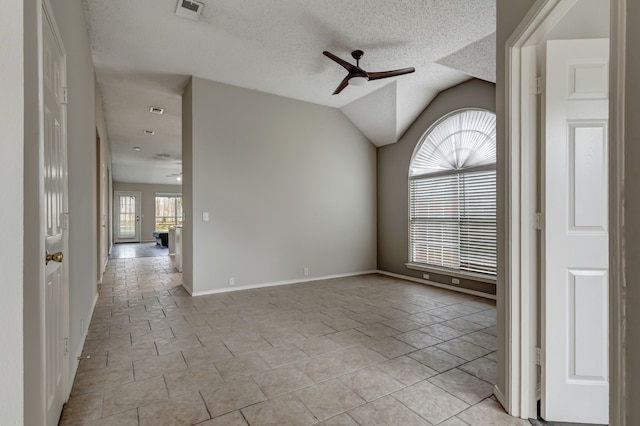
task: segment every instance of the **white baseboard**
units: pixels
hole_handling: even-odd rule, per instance
[[[501,390],[496,386],[498,385],[494,385],[493,393],[497,400],[508,414],[509,410],[506,404],[506,399],[503,394]]]
[[[415,282],[454,291],[472,295],[481,297],[493,300],[496,300],[496,295],[493,295],[474,290],[462,288],[418,278],[394,273],[382,270],[378,270],[377,273],[397,278]]]
[[[255,284],[243,286],[236,286],[210,290],[195,292],[189,290],[183,283],[183,286],[188,293],[193,296],[199,296],[231,292],[242,290],[256,289],[261,288],[302,283],[309,282],[332,279],[348,277],[369,274],[376,273],[379,271],[373,270],[368,271],[364,271],[342,274],[331,275],[290,280]]]
[[[92,305],[85,329],[83,335],[81,339],[81,344],[79,347],[79,352],[75,355],[70,373],[69,380],[69,393],[64,401],[67,401],[70,395],[72,385],[74,381],[79,365],[80,360],[78,359],[82,354],[82,350],[83,350],[91,320],[92,317],[99,298],[99,293],[96,292]]]

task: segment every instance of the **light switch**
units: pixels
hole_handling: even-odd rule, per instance
[[[202,220],[205,221],[209,221],[209,212],[203,212],[202,216]]]

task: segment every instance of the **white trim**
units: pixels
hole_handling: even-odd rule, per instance
[[[501,391],[497,386],[498,385],[494,385],[493,392],[494,395],[498,401],[503,407],[506,405],[506,401],[505,397]]]
[[[183,284],[183,287],[192,297],[231,292],[263,288],[283,285],[287,285],[303,283],[324,280],[349,277],[361,275],[372,274],[378,273],[377,269],[368,271],[364,271],[349,273],[323,276],[301,279],[288,280],[272,282],[253,284],[242,286],[237,286],[194,292],[189,289]]]
[[[82,353],[89,330],[90,326],[90,321],[84,332],[81,340],[81,344],[79,347],[79,351],[73,359],[71,375],[70,373],[69,378],[69,383],[73,383],[78,369],[80,360],[79,357],[81,357]],[[92,305],[88,318],[91,319],[95,310],[96,305],[99,298],[99,293],[96,293]],[[69,388],[68,393],[65,398],[66,403],[69,399],[71,391],[71,388]]]
[[[611,11],[610,32],[610,66],[609,155],[610,178],[609,223],[609,338],[609,425],[626,426],[626,404],[627,400],[626,377],[626,317],[625,313],[626,297],[624,233],[624,186],[625,116],[626,58],[626,0],[610,0]]]
[[[535,228],[537,172],[535,163],[537,144],[537,98],[535,86],[537,70],[535,46],[542,42],[577,0],[537,0],[505,45],[506,88],[505,95],[506,116],[505,125],[505,191],[504,216],[506,220],[505,245],[506,266],[505,275],[504,328],[506,390],[495,389],[503,396],[501,401],[510,415],[523,418],[537,418],[536,394],[537,384],[537,370],[535,362],[535,350],[537,339],[537,240]]]
[[[388,276],[431,286],[476,296],[482,297],[487,299],[496,300],[496,295],[493,295],[474,290],[458,287],[448,285],[414,277],[398,274],[381,270],[378,270],[374,272],[384,275]]]
[[[472,273],[472,272],[467,273],[443,268],[439,268],[436,266],[426,265],[415,263],[407,262],[409,263],[405,263],[405,268],[421,271],[456,277],[464,279],[486,283],[496,285],[496,279],[484,275]]]

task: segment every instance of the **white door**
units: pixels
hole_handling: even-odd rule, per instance
[[[44,231],[45,251],[44,256],[45,270],[43,287],[44,313],[44,356],[45,376],[43,380],[45,389],[47,425],[57,425],[66,397],[68,362],[68,294],[67,249],[68,245],[67,226],[67,165],[65,88],[66,64],[64,50],[52,19],[46,7],[43,5],[43,53],[42,64],[43,70],[44,130],[43,134],[44,158],[41,178],[44,186]]]
[[[115,210],[114,214],[115,226],[115,242],[119,243],[130,242],[140,242],[140,214],[141,194],[138,192],[129,192],[115,191]]]
[[[542,311],[542,348],[544,356],[542,379],[542,417],[549,421],[578,422],[608,424],[608,142],[608,39],[592,40],[556,40],[547,42],[546,68],[544,153],[543,160],[545,225],[543,234]]]

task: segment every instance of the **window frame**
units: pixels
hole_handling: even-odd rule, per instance
[[[445,121],[453,116],[469,111],[479,111],[491,113],[495,116],[495,112],[487,109],[470,107],[468,108],[462,108],[451,111],[441,117],[429,126],[426,131],[422,133],[414,149],[410,159],[408,167],[407,190],[407,235],[408,239],[407,250],[407,256],[408,262],[404,263],[406,268],[415,270],[439,274],[493,284],[497,283],[497,269],[495,275],[468,271],[436,265],[416,262],[412,260],[412,209],[411,184],[412,180],[423,179],[427,177],[437,177],[491,170],[497,171],[497,161],[491,164],[484,164],[459,170],[454,169],[431,173],[424,173],[412,176],[411,171],[412,165],[417,153],[421,150],[424,143],[435,128]],[[496,176],[496,202],[497,200],[497,174]],[[496,235],[497,233],[497,210],[496,212]]]
[[[177,206],[179,202],[178,200],[182,200],[182,193],[155,193],[154,198],[154,232],[167,232],[169,227],[174,226],[182,225],[184,218],[184,212],[180,215],[178,215],[178,210]],[[157,205],[157,198],[161,197],[168,198],[173,198],[175,201],[175,216],[158,216]],[[167,230],[158,230],[157,226],[159,218],[173,218],[173,224],[167,226]]]

